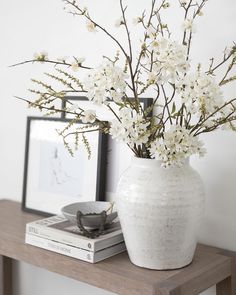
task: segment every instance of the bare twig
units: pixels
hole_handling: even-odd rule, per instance
[[[52,60],[46,60],[40,61],[36,59],[32,59],[30,60],[29,60],[18,63],[11,65],[8,67],[13,67],[29,63],[45,63],[54,64],[55,66],[59,65],[68,66],[66,67],[71,67],[71,64],[70,63],[54,61]],[[92,68],[85,66],[79,65],[80,68],[86,69],[90,70]]]

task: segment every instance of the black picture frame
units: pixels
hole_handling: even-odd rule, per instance
[[[72,189],[65,182],[65,178],[70,179],[79,191],[79,186],[75,185],[76,176],[75,171],[82,173],[73,165],[73,170],[67,161],[71,156],[71,164],[74,160],[64,146],[62,140],[58,134],[54,135],[58,138],[58,142],[53,142],[54,134],[50,139],[42,139],[45,135],[41,127],[47,128],[46,132],[52,132],[52,128],[58,125],[59,129],[71,121],[71,119],[63,118],[55,118],[28,116],[27,119],[24,169],[22,200],[22,210],[28,212],[38,214],[44,216],[50,216],[60,213],[58,201],[61,205],[60,208],[70,203],[82,201],[101,201],[105,200],[106,175],[107,137],[107,136],[99,131],[96,131],[96,138],[91,131],[94,147],[92,151],[97,152],[93,159],[95,166],[95,170],[91,169],[93,162],[87,162],[82,153],[77,159],[78,163],[82,162],[79,158],[83,159],[84,166],[82,179],[90,181],[91,187],[87,189],[91,194],[88,196],[82,194],[82,200],[79,196],[75,197],[76,192],[73,193]],[[57,170],[61,173],[63,165],[73,172],[72,174],[68,176],[68,172],[60,184],[57,182],[54,188],[50,187],[49,181],[44,174],[52,176],[55,175],[54,171],[49,173],[47,169],[43,167],[44,163],[48,169]],[[54,152],[58,154],[53,156],[53,160],[57,160],[59,151],[64,158],[60,159],[60,166],[52,168],[48,163],[49,156],[47,153],[55,143]],[[40,205],[40,200],[36,199],[36,195],[42,199],[41,201],[50,204],[46,209],[44,205]],[[45,187],[52,191],[45,193]],[[79,121],[78,124],[87,125]],[[36,166],[40,171],[35,171]],[[85,184],[80,183],[81,188]],[[60,197],[57,198],[57,190]],[[71,194],[65,194],[68,190]],[[50,197],[48,201],[47,197],[47,193]],[[51,139],[53,143],[48,143]],[[64,192],[60,191],[64,187]],[[63,151],[62,144],[65,149]],[[48,124],[43,124],[44,121]]]

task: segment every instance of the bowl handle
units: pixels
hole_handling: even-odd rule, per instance
[[[83,235],[89,238],[91,238],[93,239],[99,236],[103,233],[105,226],[107,216],[106,211],[102,211],[101,213],[94,213],[84,214],[80,211],[77,211],[76,218],[77,216],[77,225],[79,229],[80,229]],[[97,230],[91,231],[86,230],[82,222],[83,217],[87,216],[91,215],[89,216],[93,215],[100,216],[101,220],[101,222],[99,227]]]

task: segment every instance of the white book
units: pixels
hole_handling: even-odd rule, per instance
[[[120,226],[119,222],[114,222],[109,228],[105,230],[104,234],[94,239],[88,238],[82,235],[78,227],[70,222],[65,217],[58,215],[28,223],[26,225],[26,234],[32,234],[44,238],[75,247],[95,252],[119,243],[124,241],[123,235]]]
[[[30,234],[26,234],[25,237],[25,243],[41,248],[61,254],[78,259],[82,260],[87,262],[94,263],[98,262],[115,255],[125,251],[126,249],[124,241],[120,243],[104,249],[97,252],[93,252],[82,249],[67,245],[54,241]]]

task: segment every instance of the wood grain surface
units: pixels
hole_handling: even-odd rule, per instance
[[[5,200],[0,200],[0,255],[4,256],[1,260],[1,277],[4,277],[3,271],[4,267],[4,257],[8,257],[34,265],[48,270],[107,290],[118,294],[125,295],[196,295],[210,287],[218,283],[217,288],[217,295],[227,295],[236,294],[230,291],[231,277],[231,273],[235,268],[232,262],[234,253],[227,253],[220,249],[202,245],[198,246],[193,262],[188,266],[179,270],[165,271],[157,271],[139,268],[130,262],[127,253],[123,253],[110,258],[96,264],[91,264],[29,245],[24,244],[25,227],[26,223],[35,220],[40,219],[43,217],[27,213],[21,211],[20,204],[16,202]],[[11,295],[3,293],[0,290],[0,295]],[[234,276],[231,281],[235,281]]]

